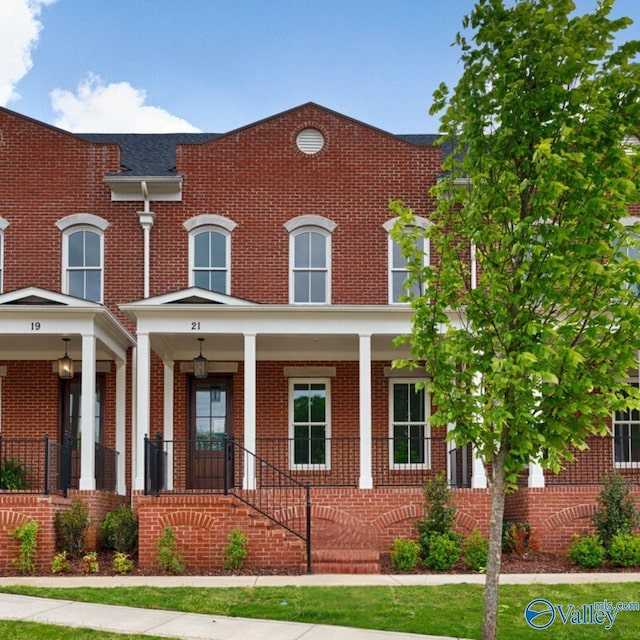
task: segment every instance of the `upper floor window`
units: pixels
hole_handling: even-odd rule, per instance
[[[335,223],[323,217],[307,215],[294,218],[286,223],[285,227],[290,234],[290,303],[328,304],[331,300],[331,234],[335,228]]]
[[[229,295],[231,286],[231,233],[237,224],[222,216],[212,215],[201,215],[187,221],[183,224],[189,232],[189,285]]]
[[[104,271],[103,267],[104,245],[104,231],[108,226],[108,222],[96,216],[88,214],[75,214],[59,220],[56,224],[63,232],[63,292],[69,295],[97,302],[102,302],[103,296],[103,285]]]
[[[4,291],[3,283],[4,271],[4,231],[7,227],[9,225],[8,221],[1,217],[0,218],[0,293]]]
[[[422,282],[415,281],[409,285],[409,281],[411,274],[407,260],[403,254],[399,245],[388,235],[388,276],[389,303],[393,304],[404,302],[403,297],[408,295],[417,296],[424,294],[424,287]],[[416,249],[424,255],[424,265],[429,264],[429,243],[427,239],[421,237],[417,239]],[[430,223],[423,217],[415,216],[416,226],[426,230]],[[386,222],[382,227],[389,233],[397,221],[397,217]]]

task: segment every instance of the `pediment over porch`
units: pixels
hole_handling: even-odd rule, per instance
[[[128,311],[134,311],[138,308],[144,309],[145,308],[166,305],[184,304],[197,305],[201,304],[206,305],[256,305],[256,303],[240,298],[196,287],[191,287],[184,289],[143,299],[123,305],[122,308]]]

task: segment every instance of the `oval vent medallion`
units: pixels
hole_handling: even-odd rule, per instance
[[[296,143],[299,150],[306,154],[314,154],[319,152],[323,148],[325,140],[323,135],[318,129],[308,128],[301,131],[297,136]]]

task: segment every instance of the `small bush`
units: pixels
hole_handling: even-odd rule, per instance
[[[37,536],[39,528],[39,524],[34,521],[27,521],[11,531],[11,536],[15,539],[20,542],[18,556],[13,562],[21,572],[26,573],[35,570],[35,563],[37,544]]]
[[[453,539],[448,535],[435,535],[430,538],[429,543],[429,551],[425,559],[425,564],[430,568],[436,571],[448,571],[456,562],[460,556],[460,545],[458,541]]]
[[[465,565],[474,571],[478,572],[482,572],[486,570],[488,554],[488,547],[489,543],[487,539],[483,537],[481,533],[478,529],[474,529],[472,533],[462,544],[462,559]]]
[[[524,556],[528,554],[537,552],[539,548],[537,537],[527,522],[521,523],[508,521],[503,523],[503,527],[502,548],[503,552],[513,553],[519,556]]]
[[[605,557],[605,549],[598,535],[593,535],[581,537],[576,534],[573,538],[573,541],[568,551],[568,556],[570,560],[582,568],[595,568],[599,567],[603,564]]]
[[[177,540],[174,532],[171,527],[165,527],[157,543],[158,550],[157,559],[159,566],[166,571],[178,575],[183,575],[186,569],[186,565],[180,552],[177,548]]]
[[[434,479],[428,481],[423,488],[425,516],[417,521],[415,525],[418,532],[418,541],[420,545],[422,557],[426,559],[430,549],[430,539],[444,535],[459,543],[459,537],[454,531],[456,508],[444,473],[441,473]]]
[[[632,486],[617,470],[604,475],[601,481],[602,489],[596,500],[599,506],[593,516],[593,523],[605,548],[609,548],[613,538],[616,534],[623,533],[631,534],[633,530],[640,522],[640,515],[634,499],[630,492]]]
[[[114,511],[107,513],[100,528],[100,532],[105,548],[130,555],[136,551],[138,544],[138,520],[130,507],[126,505],[123,505]]]
[[[83,554],[86,544],[86,536],[87,530],[90,524],[89,511],[87,504],[79,498],[75,498],[72,502],[71,507],[67,510],[56,513],[55,519],[56,541],[58,551],[66,551],[72,559],[78,558]]]
[[[226,570],[240,570],[248,554],[247,546],[248,544],[248,539],[247,535],[243,534],[239,527],[235,527],[228,535],[228,545],[224,547],[223,552],[224,563],[223,565]]]
[[[99,573],[99,563],[98,558],[96,552],[89,552],[83,556],[82,561],[82,569],[83,573]]]
[[[70,564],[67,558],[67,552],[63,551],[56,554],[52,562],[51,571],[53,574],[64,573],[68,572],[70,569]]]
[[[25,466],[20,460],[5,458],[0,468],[0,489],[15,491],[27,489],[27,470]]]
[[[640,566],[640,536],[626,533],[616,534],[612,539],[611,544],[609,548],[608,553],[612,566],[623,567],[635,567]]]
[[[390,557],[391,567],[397,571],[410,571],[414,570],[418,563],[420,558],[420,547],[419,543],[412,539],[396,538],[393,543],[392,549],[390,553]]]
[[[120,552],[116,552],[113,557],[112,564],[113,568],[116,573],[123,574],[129,573],[133,568],[133,563],[128,554]]]

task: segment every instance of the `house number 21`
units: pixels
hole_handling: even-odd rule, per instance
[[[201,326],[199,321],[195,322],[191,322],[191,330],[193,331],[200,330]]]

